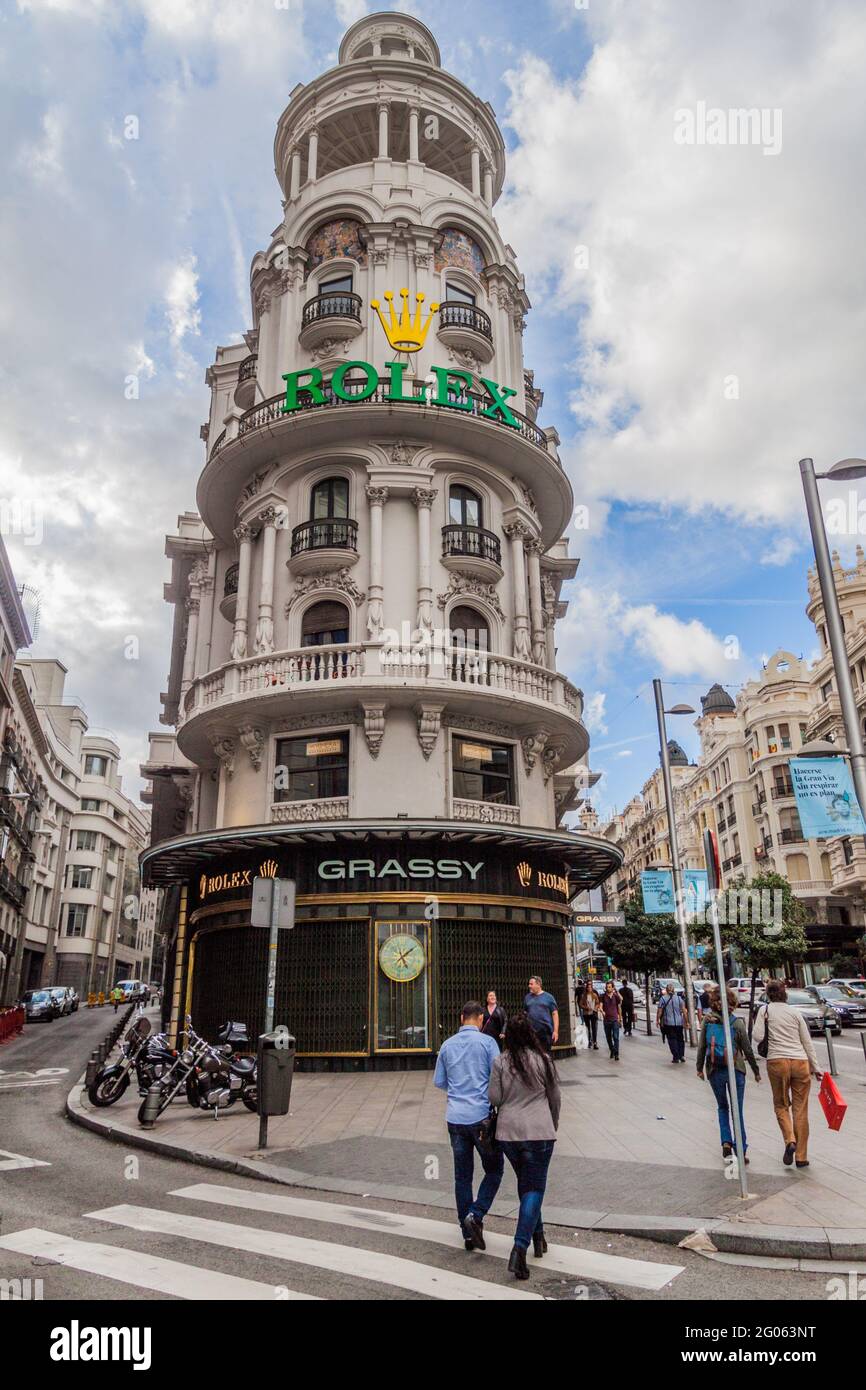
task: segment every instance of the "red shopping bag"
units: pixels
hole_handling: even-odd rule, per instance
[[[823,1109],[830,1129],[838,1131],[841,1127],[847,1109],[847,1105],[829,1072],[824,1071],[819,1094],[819,1100]]]

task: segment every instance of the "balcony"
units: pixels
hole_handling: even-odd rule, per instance
[[[788,828],[783,828],[777,836],[777,844],[784,845],[796,843],[804,843],[804,837],[801,829],[790,827]]]
[[[362,301],[359,295],[349,292],[332,292],[322,293],[306,303],[303,309],[299,340],[302,348],[306,350],[321,349],[332,344],[332,355],[345,356],[344,348],[363,331],[361,316]]]
[[[442,560],[446,568],[488,582],[497,582],[502,576],[500,540],[495,534],[479,527],[450,524],[442,528]]]
[[[257,365],[257,354],[253,353],[243,360],[240,365],[237,384],[234,396],[235,404],[242,409],[247,409],[253,404],[255,396]]]
[[[776,783],[771,790],[772,799],[776,800],[793,797],[795,793],[791,783]]]
[[[452,802],[452,815],[454,820],[496,824],[518,825],[520,821],[520,811],[518,806],[499,803],[454,798]]]
[[[303,523],[293,529],[290,558],[287,563],[291,574],[298,575],[326,572],[337,568],[341,569],[354,565],[358,560],[357,537],[357,521],[346,518],[320,518]]]
[[[219,605],[221,614],[229,621],[233,621],[235,617],[238,585],[239,563],[234,563],[228,567],[225,574],[223,595]]]
[[[457,301],[444,301],[439,308],[438,337],[445,347],[459,353],[471,355],[480,366],[491,361],[494,353],[491,320],[485,312],[473,305]]]
[[[557,750],[556,767],[568,767],[585,757],[589,740],[582,722],[583,696],[562,674],[512,657],[458,648],[444,650],[430,642],[390,649],[375,641],[300,648],[230,662],[193,680],[181,703],[178,746],[184,757],[194,760],[213,757],[208,734],[228,722],[242,721],[254,715],[269,719],[321,710],[323,698],[337,700],[341,710],[363,700],[387,700],[389,707],[415,709],[419,701],[447,703],[449,712],[492,720],[500,711],[517,727],[535,728],[542,722]]]

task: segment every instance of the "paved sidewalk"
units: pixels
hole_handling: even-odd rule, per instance
[[[563,1102],[560,1130],[545,1205],[550,1220],[581,1227],[635,1231],[674,1241],[699,1227],[708,1227],[719,1249],[866,1260],[866,1070],[857,1035],[846,1034],[838,1051],[840,1088],[850,1104],[841,1132],[829,1132],[813,1087],[809,1170],[785,1169],[781,1163],[782,1144],[766,1079],[758,1087],[749,1076],[746,1098],[750,1199],[742,1201],[738,1183],[724,1177],[713,1094],[695,1075],[693,1052],[676,1068],[659,1037],[623,1039],[621,1064],[609,1062],[605,1046],[559,1063]],[[141,1131],[135,1118],[139,1099],[134,1088],[111,1110],[94,1110],[76,1087],[70,1098],[70,1116],[94,1127],[111,1129],[119,1140],[180,1147],[186,1155],[282,1181],[358,1194],[387,1196],[449,1207],[453,1201],[451,1157],[444,1126],[444,1097],[432,1085],[432,1072],[296,1074],[290,1116],[271,1119],[267,1154],[256,1154],[258,1120],[239,1106],[216,1120],[177,1101],[151,1131]],[[513,1176],[508,1168],[495,1212],[511,1213],[517,1204]]]

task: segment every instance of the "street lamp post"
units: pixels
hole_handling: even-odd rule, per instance
[[[847,459],[835,464],[826,474],[816,474],[812,458],[803,458],[799,463],[825,616],[826,626],[850,758],[854,785],[861,811],[866,817],[866,754],[851,677],[844,632],[834,580],[831,557],[819,499],[817,480],[823,478],[838,481],[866,477],[866,459]]]
[[[689,950],[683,889],[676,824],[674,800],[665,719],[665,714],[683,714],[695,712],[690,706],[679,705],[666,712],[664,708],[662,682],[654,678],[653,685],[660,743],[660,756],[666,804],[675,906],[675,912],[683,961],[683,971],[690,1039],[690,1045],[694,1048],[697,1044],[694,994],[689,961]]]

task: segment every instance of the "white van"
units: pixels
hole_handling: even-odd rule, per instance
[[[739,977],[728,980],[728,987],[735,991],[740,1006],[748,1006],[751,997],[752,977]],[[763,993],[766,987],[766,983],[760,976],[755,982],[755,1001]]]
[[[144,996],[145,992],[145,987],[142,981],[137,979],[130,979],[117,981],[115,987],[120,989],[123,993],[125,1002],[133,1002]]]

